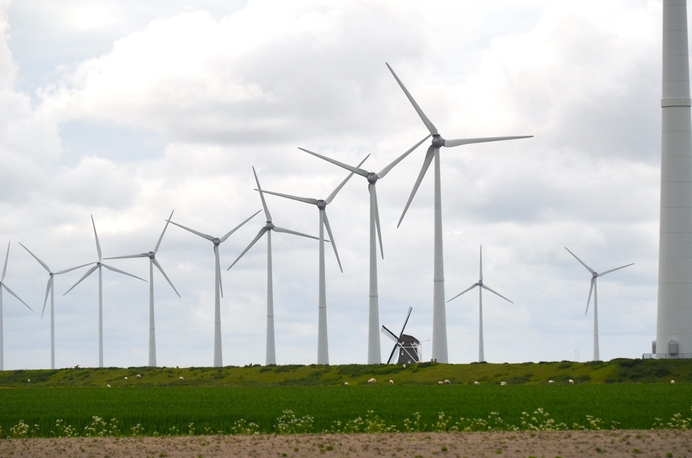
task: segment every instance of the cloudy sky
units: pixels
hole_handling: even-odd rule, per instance
[[[584,315],[591,275],[563,248],[568,247],[597,271],[634,264],[599,281],[600,358],[637,357],[650,352],[656,324],[660,149],[661,1],[441,1],[371,0],[367,1],[73,0],[0,1],[0,257],[12,242],[5,283],[34,309],[33,313],[5,292],[3,301],[5,369],[50,367],[50,319],[41,316],[47,273],[17,242],[24,244],[56,271],[97,260],[90,215],[94,216],[104,256],[119,256],[152,250],[172,209],[174,221],[215,236],[223,235],[261,207],[250,168],[254,166],[264,189],[323,199],[346,175],[343,170],[297,150],[299,145],[351,164],[370,154],[364,167],[379,170],[428,133],[384,63],[389,62],[445,138],[534,134],[533,139],[458,147],[442,151],[442,190],[446,293],[448,299],[478,280],[479,246],[483,245],[485,283],[515,302],[484,295],[485,355],[488,362],[592,359],[593,307]],[[409,306],[414,307],[407,331],[422,341],[425,360],[431,357],[433,249],[432,174],[427,175],[400,228],[395,227],[422,163],[426,147],[420,147],[378,184],[385,256],[379,265],[381,324],[399,330]],[[158,365],[202,366],[213,364],[213,254],[210,242],[170,225],[157,257],[183,298],[178,298],[160,275],[155,276]],[[356,175],[329,206],[329,215],[345,273],[341,273],[332,252],[327,252],[327,290],[330,363],[367,362],[368,246],[368,182]],[[260,214],[220,245],[223,271],[222,329],[225,366],[265,362],[266,242],[260,241],[229,273],[225,270],[265,223]],[[308,364],[316,362],[318,253],[315,241],[278,233],[273,238],[277,363]],[[105,366],[143,366],[148,354],[148,284],[104,270]],[[95,274],[63,297],[84,270],[56,277],[56,366],[98,365],[98,282]],[[447,305],[449,362],[470,363],[478,356],[478,296],[474,291]],[[317,209],[268,195],[275,224],[317,236]],[[147,278],[147,259],[111,261],[110,265]],[[383,336],[383,359],[391,347]]]

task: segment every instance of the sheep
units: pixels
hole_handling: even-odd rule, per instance
[[[185,379],[183,378],[185,377],[181,376],[180,375],[179,380],[183,381]]]
[[[444,383],[444,382],[440,380],[440,381],[437,382],[438,385],[443,385]]]
[[[554,380],[550,380],[549,379],[548,384],[552,385],[555,384]]]
[[[140,379],[142,378],[141,374],[137,374],[136,376],[139,380]]]
[[[451,384],[450,380],[446,379],[444,380],[444,384],[448,385]]]
[[[111,385],[109,384],[106,385],[107,388],[111,388]]]
[[[507,386],[507,383],[504,381],[503,381],[499,384],[502,386]]]
[[[481,384],[477,381],[474,381],[474,385],[479,385]]]
[[[671,380],[670,383],[671,384],[675,384],[675,380]]]
[[[389,384],[394,384],[394,381],[390,379],[389,382]]]
[[[408,366],[404,363],[403,366],[404,369]]]
[[[570,385],[574,385],[574,381],[571,379],[569,379],[568,382]]]
[[[349,382],[344,382],[344,386],[349,386]]]
[[[128,377],[126,376],[125,375],[124,380],[128,380]]]
[[[370,378],[368,381],[369,384],[374,384],[376,383],[376,379],[374,378]]]
[[[27,379],[27,382],[30,383],[31,381],[31,379]]]

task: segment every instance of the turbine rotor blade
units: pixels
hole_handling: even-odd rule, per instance
[[[439,134],[436,128],[423,112],[414,99],[388,63],[385,63],[390,71],[416,111],[430,132],[430,133],[434,135]]]
[[[221,297],[223,297],[223,291],[221,274],[219,252],[218,245],[215,245],[214,248],[215,262],[215,266],[216,274],[218,281],[218,286],[220,293]]]
[[[58,272],[54,273],[54,275],[58,275],[66,273],[80,268],[85,267],[89,265],[94,264],[93,262],[89,263],[88,263],[74,267],[68,269],[62,270]]]
[[[376,191],[376,183],[372,183],[369,187],[369,191],[373,193],[374,201],[374,208],[376,228],[377,233],[378,237],[381,254],[382,259],[384,259],[383,247],[381,231],[381,227],[379,213],[377,196]]]
[[[324,223],[325,227],[327,230],[330,241],[331,239],[331,244],[333,248],[338,264],[341,271],[343,274],[343,270],[338,253],[335,241],[332,233],[327,214],[326,210],[322,210],[324,213]]]
[[[301,147],[297,148],[307,153],[343,168],[361,176],[367,177],[369,171],[357,167],[353,167],[349,165],[331,158],[324,156]]]
[[[101,263],[101,265],[109,270],[129,276],[138,279],[142,281],[147,282],[147,280],[124,271],[108,265]]]
[[[592,277],[587,302],[585,313],[585,316],[588,312],[588,308],[589,308],[590,301],[594,288],[597,278],[598,277]]]
[[[435,148],[432,146],[430,146],[427,151],[422,168],[417,179],[407,202],[397,225],[397,229],[399,227],[422,181],[434,157],[435,152]]]
[[[313,205],[317,205],[318,200],[313,198],[308,198],[279,193],[260,189],[256,189],[254,190],[263,193],[270,194],[289,199]]]
[[[17,242],[35,259],[50,273],[51,273],[51,271],[49,267],[33,253],[25,246],[20,242]]]
[[[102,260],[102,253],[100,244],[95,226],[95,221],[94,223],[93,215],[91,215],[92,224],[94,232],[99,262]]]
[[[480,283],[474,283],[474,284],[460,293],[450,299],[446,301],[449,302],[453,300],[471,290],[477,286],[480,286]]]
[[[157,253],[164,235],[171,220],[174,212],[174,209],[167,220],[163,230],[158,240],[153,252]]]
[[[379,172],[377,174],[378,178],[384,178],[389,172],[395,166],[405,158],[419,146],[428,139],[432,135],[428,135],[417,143],[411,148],[404,153],[388,165]]]
[[[28,308],[30,310],[33,312],[33,309],[27,304],[5,284],[3,282],[2,287],[3,287],[12,295]]]
[[[51,289],[53,285],[53,276],[51,276],[48,281],[47,283],[46,290],[43,307],[42,309],[41,318],[42,319],[44,314],[47,302],[48,297]]]
[[[299,232],[291,230],[276,226],[275,225],[273,229],[275,232],[286,233],[303,237],[312,239],[319,240],[319,237],[317,237],[309,235]],[[328,240],[324,240],[328,242],[330,241]]]
[[[158,268],[160,272],[168,282],[173,289],[179,297],[181,297],[179,293],[172,283],[171,281],[166,274],[162,267],[159,263],[155,258],[150,259],[154,265]]]
[[[139,254],[129,255],[113,257],[108,257],[104,258],[104,260],[123,259],[133,258],[148,257],[150,253],[141,253]]]
[[[630,263],[630,264],[613,269],[601,273],[600,272],[598,276],[603,276],[607,274],[630,266],[635,264],[634,263]]]
[[[100,268],[98,264],[93,267],[87,271],[81,279],[77,282],[67,291],[62,295],[64,296],[67,294],[92,273],[97,269]]]
[[[238,256],[235,261],[231,264],[227,270],[228,272],[242,257],[268,230],[269,229],[265,226],[266,227],[262,227],[254,238],[248,245]]]
[[[482,288],[487,290],[502,298],[511,303],[513,303],[512,301],[500,294],[495,291],[484,284],[479,286],[483,287]]]
[[[482,260],[482,244],[480,247],[480,261],[479,268],[480,278],[479,283],[483,281],[483,277]]]
[[[462,139],[455,139],[449,140],[445,139],[444,144],[445,147],[454,147],[467,144],[471,144],[480,143],[502,141],[518,139],[532,138],[534,135],[530,135],[526,136],[513,136],[491,137],[474,138]]]
[[[213,236],[206,234],[202,233],[187,227],[172,221],[173,220],[166,220],[169,222],[174,225],[179,227],[190,232],[208,240],[213,242],[214,238]]]
[[[337,187],[325,200],[325,201],[328,205],[335,197],[338,193],[350,179],[353,176],[354,172],[351,172]],[[370,155],[368,154],[358,165],[357,167],[360,167]]]
[[[0,282],[2,282],[4,280],[6,273],[9,255],[10,247],[11,242],[8,242],[8,246],[6,254],[6,258],[4,264],[3,270],[2,273],[2,277],[0,277]]]
[[[565,249],[581,263],[587,270],[593,274],[596,274],[596,272],[587,265],[572,252],[567,248],[565,246]]]
[[[225,242],[228,238],[231,235],[241,227],[253,218],[263,210],[259,210],[249,217],[223,236],[220,239],[221,242]]]
[[[272,217],[267,206],[263,192],[259,192],[266,219],[267,222],[272,221]],[[262,189],[259,182],[254,166],[252,166],[252,168],[254,176],[257,186],[258,190]]]

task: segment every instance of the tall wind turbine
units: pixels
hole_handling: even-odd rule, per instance
[[[480,250],[479,281],[475,283],[465,290],[450,299],[446,302],[449,302],[460,296],[476,287],[479,287],[479,362],[485,362],[484,353],[483,319],[482,289],[485,289],[502,298],[511,303],[513,302],[495,291],[486,285],[483,280],[482,259],[482,247],[481,245]]]
[[[189,228],[174,222],[169,219],[169,222],[177,226],[212,242],[214,247],[213,249],[215,258],[215,317],[214,340],[214,367],[223,367],[222,358],[221,323],[220,299],[223,295],[219,253],[219,245],[224,242],[236,231],[261,211],[261,210],[251,216],[220,238],[205,234]]]
[[[99,367],[103,367],[103,309],[102,286],[102,266],[109,270],[119,273],[144,281],[146,280],[111,266],[106,265],[102,261],[102,253],[93,217],[92,214],[91,219],[95,237],[98,259],[93,267],[86,272],[84,276],[71,287],[63,296],[67,294],[86,278],[98,269],[99,285]]]
[[[599,273],[595,271],[591,268],[575,255],[575,254],[565,247],[565,249],[581,263],[592,275],[585,313],[585,316],[587,314],[592,292],[594,297],[594,340],[593,361],[600,361],[599,350],[598,323],[598,317],[597,286],[597,278],[605,275],[611,272],[619,270],[634,264],[632,263]]]
[[[381,352],[379,332],[379,312],[378,289],[377,260],[377,246],[376,235],[379,240],[381,255],[384,260],[378,205],[376,191],[377,180],[385,177],[389,171],[431,136],[429,135],[393,161],[378,173],[351,166],[303,148],[298,148],[304,151],[359,175],[367,179],[370,198],[370,228],[369,265],[370,269],[369,288],[369,314],[368,337],[368,364],[381,364]]]
[[[355,172],[351,172],[326,199],[320,199],[301,197],[258,189],[262,193],[266,193],[309,204],[316,205],[319,211],[319,283],[318,306],[318,345],[317,364],[329,365],[329,360],[327,325],[326,300],[325,260],[324,245],[325,240],[324,235],[324,229],[326,228],[330,240],[340,269],[343,272],[335,242],[326,212],[326,208],[352,176]],[[369,155],[358,164],[358,168],[369,156]]]
[[[263,235],[267,234],[267,308],[266,341],[266,365],[276,365],[275,333],[274,328],[273,286],[272,252],[271,235],[272,231],[291,234],[312,239],[319,239],[316,237],[279,227],[274,225],[268,208],[263,193],[259,192],[266,219],[266,224],[261,228],[256,236],[244,250],[240,254],[227,270],[230,270],[243,256]],[[258,191],[262,190],[256,173],[254,167],[252,167]]]
[[[164,271],[160,263],[155,259],[162,240],[174,211],[172,211],[168,219],[153,251],[138,254],[115,257],[104,258],[107,259],[119,259],[149,257],[149,261],[149,324],[149,366],[153,367],[157,366],[156,355],[155,320],[154,305],[154,266],[156,266],[163,276],[168,282],[178,296],[180,295]]]
[[[8,242],[8,247],[5,261],[2,273],[2,277],[0,277],[0,370],[4,370],[4,356],[3,333],[3,305],[2,296],[3,289],[7,291],[21,302],[28,308],[33,311],[24,301],[7,286],[4,280],[6,274],[9,255],[10,245],[11,242]]]
[[[51,369],[55,369],[55,341],[54,318],[54,276],[59,275],[90,265],[91,263],[85,264],[56,272],[54,272],[40,259],[25,246],[19,242],[22,247],[37,261],[44,267],[49,274],[41,317],[43,317],[47,303],[48,296],[50,295],[51,301],[50,313],[51,321],[50,325],[51,335]]]
[[[435,163],[434,198],[434,272],[432,352],[432,359],[444,363],[448,363],[445,298],[442,217],[440,165],[440,147],[454,147],[468,144],[528,138],[533,136],[515,136],[472,138],[449,140],[444,139],[413,98],[391,67],[386,64],[392,74],[410,102],[432,135],[432,142],[428,149],[420,172],[399,221],[397,227],[400,225],[433,159]]]

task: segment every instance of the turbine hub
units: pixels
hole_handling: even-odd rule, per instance
[[[592,275],[593,278],[597,278],[599,275],[597,272],[593,272]]]
[[[220,245],[221,241],[218,237],[214,237],[212,241],[215,246],[216,246]]]
[[[267,221],[265,227],[270,230],[273,230],[275,226],[272,222],[273,221]]]
[[[444,146],[445,144],[445,140],[438,134],[434,134],[432,140],[432,146],[436,148],[440,148]]]
[[[375,184],[379,178],[376,173],[372,172],[371,172],[367,174],[367,179],[370,184]]]
[[[151,259],[154,259],[155,257],[155,253],[153,251],[149,251],[148,253],[148,257]]]
[[[318,209],[322,210],[326,209],[327,203],[326,201],[320,199],[319,201],[318,199],[316,206],[317,204]]]

